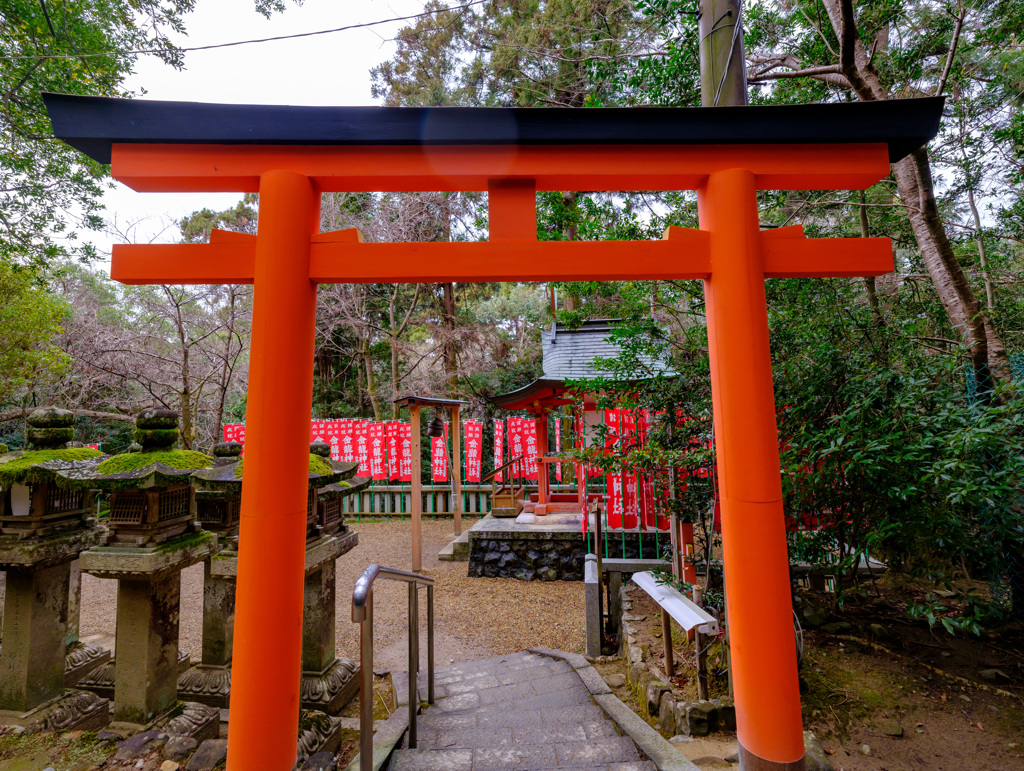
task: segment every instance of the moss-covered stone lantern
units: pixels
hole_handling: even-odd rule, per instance
[[[135,441],[142,447],[140,451],[112,456],[86,472],[70,472],[65,475],[69,480],[110,492],[110,511],[107,542],[143,546],[162,543],[181,534],[194,530],[195,519],[191,475],[196,469],[214,466],[214,458],[195,451],[173,449],[179,438],[178,414],[172,410],[154,407],[141,410],[136,419]]]
[[[73,469],[60,472],[66,479],[81,486],[110,490],[109,531],[104,544],[81,553],[81,570],[98,577],[118,580],[115,659],[81,682],[80,687],[106,694],[113,685],[115,721],[150,727],[168,715],[178,702],[176,687],[180,660],[178,648],[181,569],[205,560],[217,550],[217,537],[195,524],[193,471],[214,466],[215,458],[199,452],[173,449],[178,437],[177,412],[161,408],[147,408],[137,415],[135,438],[142,450],[114,456],[89,469]],[[216,736],[219,723],[218,711],[199,704],[185,708],[194,737]]]
[[[203,477],[194,475],[197,522],[205,529],[218,533],[220,542],[227,546],[229,541],[237,539],[238,528],[240,519],[241,483],[213,488],[203,485]],[[214,469],[234,466],[241,455],[243,449],[240,443],[232,441],[218,443],[211,449],[215,460]]]
[[[301,707],[337,714],[353,695],[358,685],[358,667],[355,662],[335,656],[335,616],[334,561],[357,544],[357,534],[344,529],[339,516],[324,528],[321,501],[326,492],[336,502],[339,515],[341,498],[365,486],[370,479],[352,480],[359,464],[331,461],[329,445],[314,442],[310,449],[306,531],[307,535],[305,597],[303,630]],[[203,661],[181,676],[177,684],[180,697],[219,707],[229,706],[235,589],[238,549],[246,546],[235,537],[226,548],[207,561],[204,579]],[[212,467],[198,470],[193,475],[197,489],[197,506],[204,500],[241,500],[244,463],[242,457],[227,459],[226,453],[214,451],[225,458]]]
[[[73,413],[56,408],[35,410],[28,418],[29,450],[5,453],[0,459],[0,489],[2,493],[2,513],[0,517],[0,569],[6,572],[2,647],[0,651],[0,722],[54,728],[96,729],[109,722],[108,702],[92,694],[64,690],[69,625],[70,565],[81,553],[99,543],[101,532],[89,516],[94,498],[90,490],[68,486],[59,472],[71,469],[87,469],[103,456],[96,449],[66,447],[73,438]]]
[[[95,495],[88,489],[78,489],[58,481],[57,474],[47,462],[52,461],[68,462],[95,460],[102,457],[102,452],[89,448],[67,446],[74,438],[74,414],[66,410],[52,407],[33,411],[27,418],[29,450],[6,453],[0,457],[0,488],[3,498],[0,514],[0,533],[6,536],[39,537],[65,529],[80,527],[91,512]]]

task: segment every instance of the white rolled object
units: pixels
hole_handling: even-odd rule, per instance
[[[696,627],[701,634],[718,635],[720,631],[717,620],[678,591],[666,584],[659,583],[649,571],[632,574],[632,580],[655,600],[660,607],[665,611],[682,627],[688,631]]]

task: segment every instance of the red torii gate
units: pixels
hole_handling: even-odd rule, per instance
[[[208,105],[45,95],[56,135],[101,162],[112,162],[112,176],[139,191],[228,191],[260,193],[257,236],[215,233],[209,245],[114,245],[111,277],[128,284],[254,283],[254,301],[242,508],[228,765],[230,771],[286,771],[296,762],[307,464],[317,283],[703,279],[705,284],[728,605],[741,766],[746,769],[802,769],[804,755],[764,286],[764,278],[882,275],[894,267],[889,239],[805,240],[800,226],[760,231],[756,195],[758,189],[864,189],[889,174],[889,164],[926,143],[937,131],[943,100],[766,107],[679,109],[326,108]],[[340,191],[420,191],[489,191],[489,241],[472,243],[364,244],[356,231],[319,233],[320,193]],[[662,242],[536,242],[536,190],[616,191],[697,189],[701,229],[670,228]]]

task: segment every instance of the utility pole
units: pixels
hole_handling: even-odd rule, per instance
[[[701,106],[740,106],[748,104],[743,36],[740,15],[742,0],[701,0],[698,13],[701,86]]]

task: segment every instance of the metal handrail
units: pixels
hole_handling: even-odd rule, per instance
[[[419,657],[418,590],[422,584],[427,590],[427,642],[428,704],[434,704],[434,636],[433,579],[413,573],[373,564],[366,569],[355,584],[352,602],[352,621],[360,625],[360,771],[373,771],[373,583],[378,578],[407,582],[409,589],[409,748],[415,748],[417,743],[416,714],[419,704],[417,688]]]

